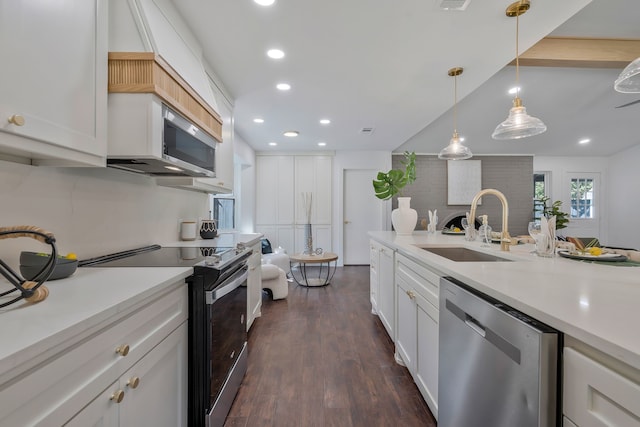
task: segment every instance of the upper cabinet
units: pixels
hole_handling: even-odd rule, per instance
[[[60,0],[53,2],[40,2],[8,1],[0,3],[0,55],[3,59],[0,74],[2,85],[0,96],[0,158],[28,162],[37,165],[83,166],[104,166],[106,153],[107,69],[107,2],[102,0]]]

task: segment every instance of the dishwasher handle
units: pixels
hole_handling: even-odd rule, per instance
[[[474,318],[467,313],[465,313],[465,317],[464,323],[473,330],[477,333],[484,338],[486,337],[486,331],[484,327]]]

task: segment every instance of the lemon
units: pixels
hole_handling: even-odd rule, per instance
[[[71,252],[69,253],[64,257],[71,260],[75,260],[77,259],[77,255],[74,253]]]
[[[456,227],[454,227],[453,231],[456,232],[460,232],[461,230],[460,228]]]
[[[598,247],[592,247],[588,249],[589,254],[593,256],[598,256],[602,254],[602,249]]]

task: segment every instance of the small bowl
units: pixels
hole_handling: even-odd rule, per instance
[[[23,251],[20,255],[20,271],[23,277],[27,280],[35,280],[50,259],[50,255],[46,254],[42,255],[34,252],[27,252]],[[56,265],[51,275],[48,280],[53,280],[65,278],[71,276],[76,271],[78,264],[78,260],[64,258],[58,257]]]

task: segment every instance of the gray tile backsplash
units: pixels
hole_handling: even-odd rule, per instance
[[[533,214],[533,156],[474,156],[472,160],[481,160],[482,177],[481,189],[492,188],[502,192],[507,199],[509,206],[509,231],[511,235],[527,234],[527,225]],[[469,211],[471,205],[447,205],[447,161],[441,160],[432,155],[418,155],[416,161],[416,181],[404,188],[403,195],[411,198],[411,207],[418,211],[418,220],[417,229],[422,229],[421,220],[428,219],[428,210],[437,209],[439,221],[436,229],[442,229],[447,219],[455,215]],[[501,230],[502,212],[501,204],[496,197],[490,195],[482,198],[482,204],[477,209],[477,215],[487,214],[492,228],[497,231]],[[394,155],[392,161],[393,168],[404,168],[400,161],[405,158],[401,155]],[[394,198],[393,207],[397,208],[397,202]]]

